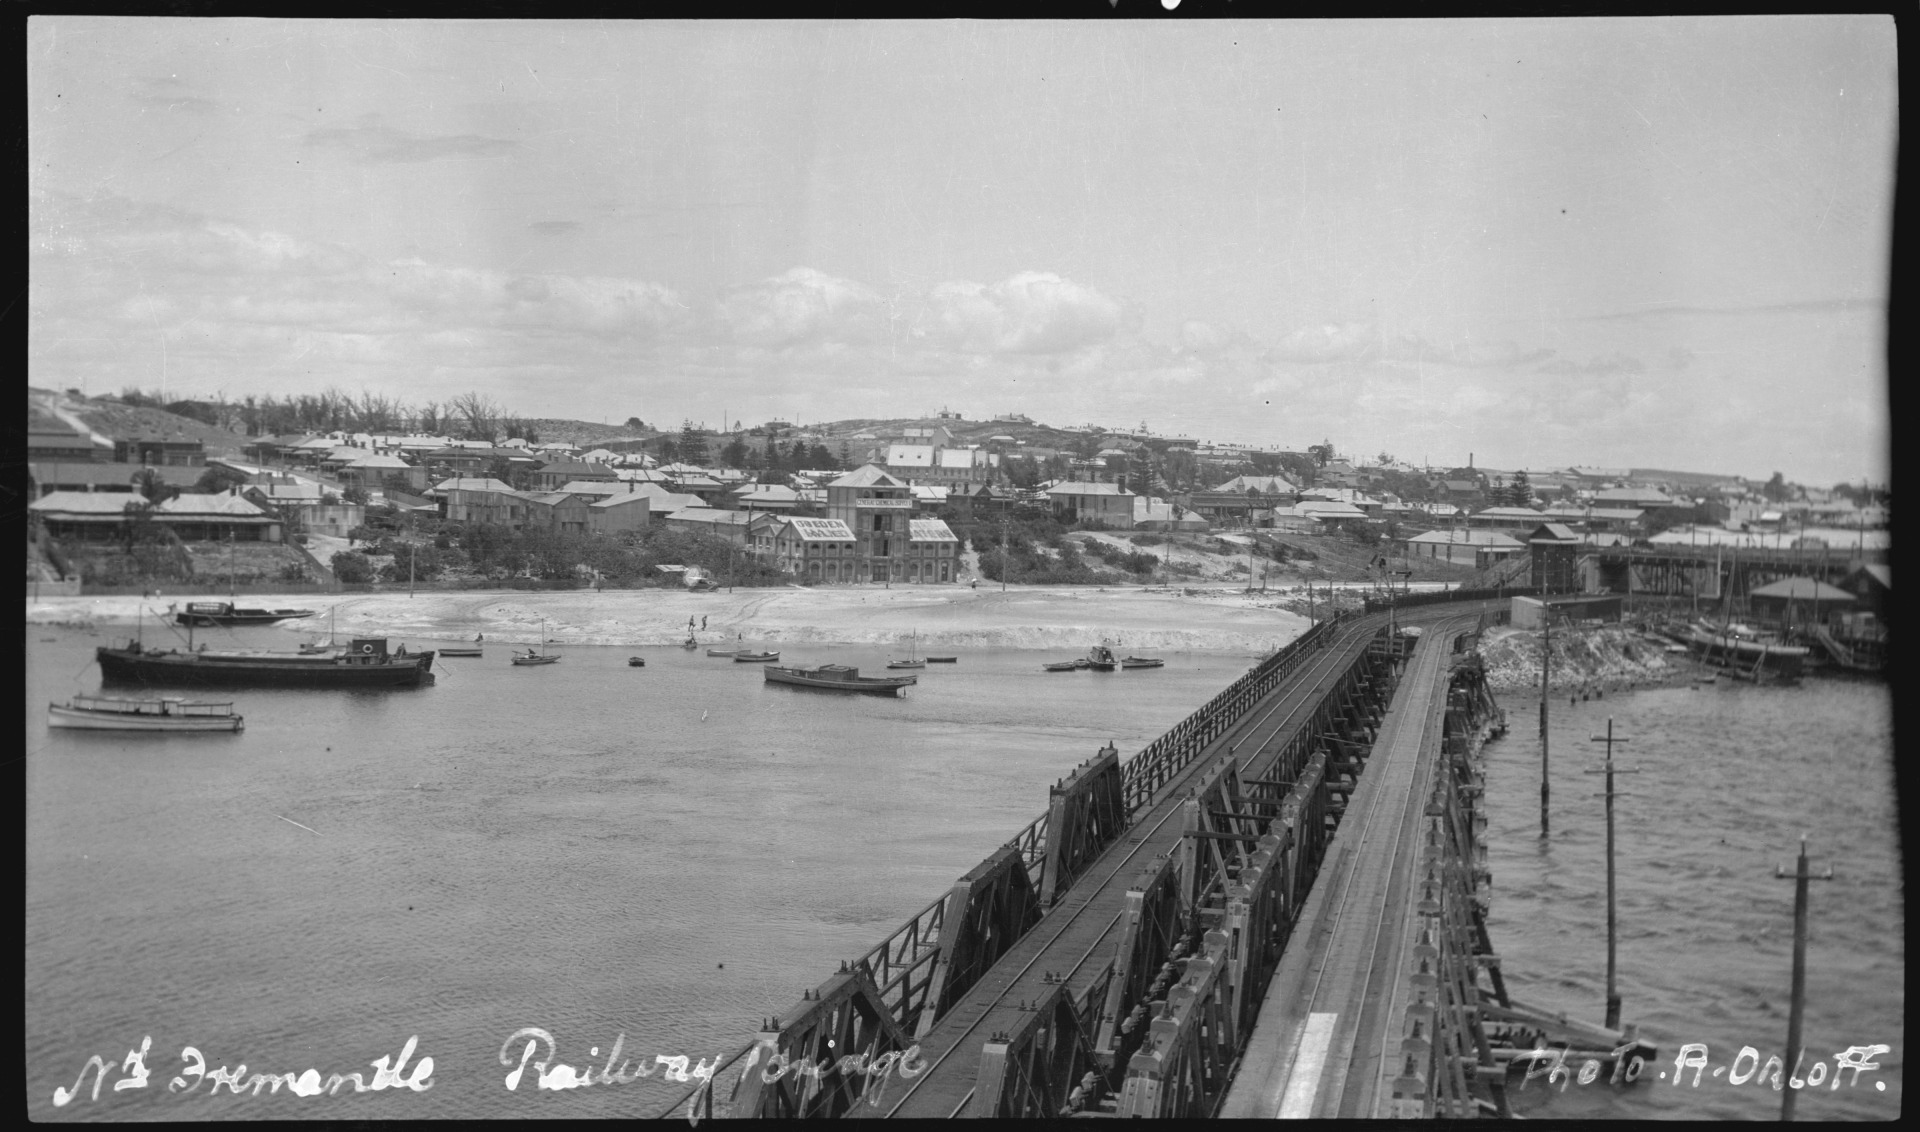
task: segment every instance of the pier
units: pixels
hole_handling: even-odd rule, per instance
[[[788,1006],[664,1115],[740,1117],[1458,1117],[1506,1114],[1507,1064],[1547,1044],[1615,1063],[1653,1055],[1630,1036],[1545,1015],[1509,999],[1484,921],[1487,892],[1478,744],[1503,725],[1471,646],[1480,630],[1504,617],[1504,604],[1457,591],[1317,624],[1130,758],[1106,746],[1049,789],[1048,810],[880,943]]]

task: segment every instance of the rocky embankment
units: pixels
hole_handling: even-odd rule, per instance
[[[1684,655],[1667,653],[1660,642],[1623,626],[1581,630],[1555,630],[1552,635],[1552,660],[1550,683],[1553,688],[1618,687],[1636,683],[1655,683],[1690,679],[1695,667]],[[1490,629],[1481,637],[1480,652],[1486,662],[1489,685],[1500,692],[1539,688],[1541,676],[1541,632],[1503,626]]]

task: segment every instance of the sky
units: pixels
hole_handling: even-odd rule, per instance
[[[379,21],[34,16],[28,24],[29,377],[39,387],[194,396],[368,391],[417,404],[479,391],[521,416],[678,424],[1019,413],[1051,425],[1139,426],[1205,441],[1296,448],[1328,440],[1343,454],[1490,467],[1645,466],[1825,484],[1888,477],[1887,331],[1897,87],[1895,26],[1888,16],[1154,22]]]

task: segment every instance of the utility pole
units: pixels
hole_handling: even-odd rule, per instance
[[[1783,1085],[1781,1120],[1792,1121],[1798,1084],[1795,1078],[1802,1055],[1802,1029],[1805,989],[1805,955],[1809,880],[1833,880],[1833,872],[1830,866],[1823,875],[1814,875],[1810,871],[1806,848],[1806,835],[1802,834],[1796,870],[1792,876],[1796,883],[1795,898],[1794,942],[1789,1025],[1785,1062],[1788,1079]],[[1776,879],[1785,879],[1788,875],[1782,867],[1776,865]]]
[[[1606,743],[1606,760],[1602,768],[1586,770],[1590,774],[1604,773],[1605,779],[1606,851],[1607,910],[1607,950],[1605,1027],[1616,1030],[1619,1026],[1620,1002],[1616,980],[1616,919],[1614,798],[1618,796],[1614,790],[1613,779],[1615,774],[1639,773],[1637,769],[1616,769],[1612,756],[1612,745],[1630,741],[1624,738],[1616,739],[1613,733],[1613,721],[1609,717],[1607,735],[1590,737],[1590,741]]]
[[[1001,557],[1000,561],[1001,585],[1002,592],[1006,593],[1008,567],[1007,548],[1007,516],[1003,511],[1001,527]]]
[[[1552,608],[1543,602],[1543,640],[1540,715],[1541,771],[1540,806],[1541,839],[1549,836],[1549,718],[1551,646],[1550,632],[1552,615]]]
[[[409,546],[409,595],[410,599],[414,597],[415,589],[415,562],[416,544],[410,541]]]

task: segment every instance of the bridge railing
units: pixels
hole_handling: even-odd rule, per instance
[[[1318,623],[1260,663],[1182,721],[1143,748],[1122,765],[1124,799],[1128,813],[1136,812],[1151,802],[1154,793],[1235,722],[1251,704],[1265,695],[1299,667],[1307,653],[1321,646],[1336,631],[1341,619],[1337,617]]]
[[[1391,608],[1405,608],[1468,601],[1481,601],[1518,596],[1536,596],[1541,591],[1535,586],[1511,586],[1507,587],[1483,587],[1454,589],[1413,594],[1396,594],[1392,599],[1365,598],[1366,613],[1385,612]]]

